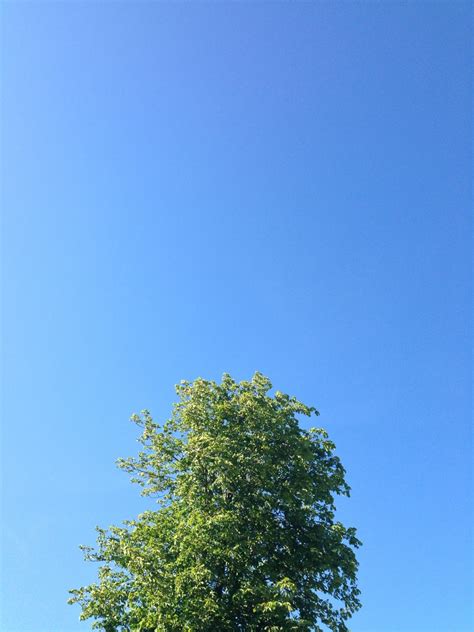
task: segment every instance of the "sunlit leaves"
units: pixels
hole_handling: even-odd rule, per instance
[[[356,583],[357,561],[353,550],[360,545],[354,530],[334,521],[336,494],[350,495],[343,466],[334,452],[335,447],[323,429],[302,430],[298,416],[318,415],[316,410],[281,392],[270,395],[271,382],[258,372],[251,381],[236,383],[227,373],[220,384],[200,379],[177,385],[178,400],[171,418],[159,426],[147,410],[131,419],[141,427],[141,449],[137,457],[119,460],[119,464],[142,488],[142,494],[155,496],[158,507],[121,526],[99,531],[96,550],[84,546],[86,559],[100,562],[98,583],[73,591],[71,601],[82,605],[82,618],[93,618],[95,627],[106,632],[206,631],[347,630],[345,622],[360,606]]]

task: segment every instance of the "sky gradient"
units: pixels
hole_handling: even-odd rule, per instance
[[[68,589],[93,580],[96,568],[83,562],[78,544],[95,542],[94,525],[106,526],[133,517],[149,505],[114,465],[115,458],[136,453],[136,428],[127,420],[132,413],[148,407],[158,420],[166,418],[175,399],[173,385],[183,379],[219,379],[224,371],[244,380],[258,370],[269,376],[275,387],[316,406],[346,468],[353,497],[339,503],[341,521],[356,526],[364,544],[359,557],[363,608],[351,621],[352,632],[466,632],[472,628],[471,276],[471,12],[469,3],[245,3],[7,2],[2,5],[2,513],[1,632],[80,632],[90,625],[78,623],[79,608],[66,605]]]

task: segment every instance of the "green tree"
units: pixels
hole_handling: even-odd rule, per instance
[[[220,384],[202,379],[177,385],[178,400],[170,420],[160,427],[147,411],[132,418],[142,429],[140,440],[143,448],[136,458],[122,459],[118,463],[143,487],[142,494],[157,496],[157,510],[144,512],[137,519],[106,530],[98,529],[97,548],[84,547],[86,558],[100,562],[98,582],[73,591],[70,602],[82,605],[81,619],[94,618],[93,627],[109,632],[171,632],[317,630],[346,631],[345,621],[360,607],[356,578],[357,563],[354,551],[360,544],[354,530],[335,521],[334,495],[350,495],[342,466],[324,429],[303,430],[298,423],[298,415],[318,415],[318,411],[279,391],[270,396],[271,382],[258,372],[250,381],[236,382],[226,373]]]

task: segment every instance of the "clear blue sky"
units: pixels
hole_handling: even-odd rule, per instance
[[[472,589],[470,383],[470,40],[473,30],[468,2],[378,3],[11,3],[2,6],[3,409],[2,632],[79,632],[78,609],[66,605],[67,590],[92,580],[96,569],[83,563],[78,544],[95,542],[94,529],[136,516],[146,505],[113,461],[136,452],[136,429],[128,420],[131,413],[148,407],[160,420],[168,415],[177,381],[201,376],[218,380],[225,370],[241,380],[260,370],[279,388],[317,406],[347,469],[353,498],[340,503],[342,520],[357,527],[362,541],[360,579],[364,607],[353,620],[352,632],[460,632],[471,630]]]

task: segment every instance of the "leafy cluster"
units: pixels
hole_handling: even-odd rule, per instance
[[[147,411],[132,418],[142,429],[140,440],[143,447],[137,458],[123,459],[118,462],[142,487],[142,494],[156,496],[158,507],[121,526],[99,531],[96,550],[84,546],[86,558],[100,562],[98,582],[73,591],[70,603],[78,602],[82,608],[81,619],[94,618],[93,627],[108,632],[170,632],[320,630],[345,631],[347,619],[361,606],[356,581],[357,561],[353,550],[360,545],[354,530],[335,521],[334,495],[350,495],[342,466],[324,429],[302,430],[297,415],[318,415],[316,410],[279,391],[270,396],[271,382],[258,372],[251,380],[238,383],[225,373],[221,384],[200,379],[177,386],[178,400],[171,419],[160,427]]]

